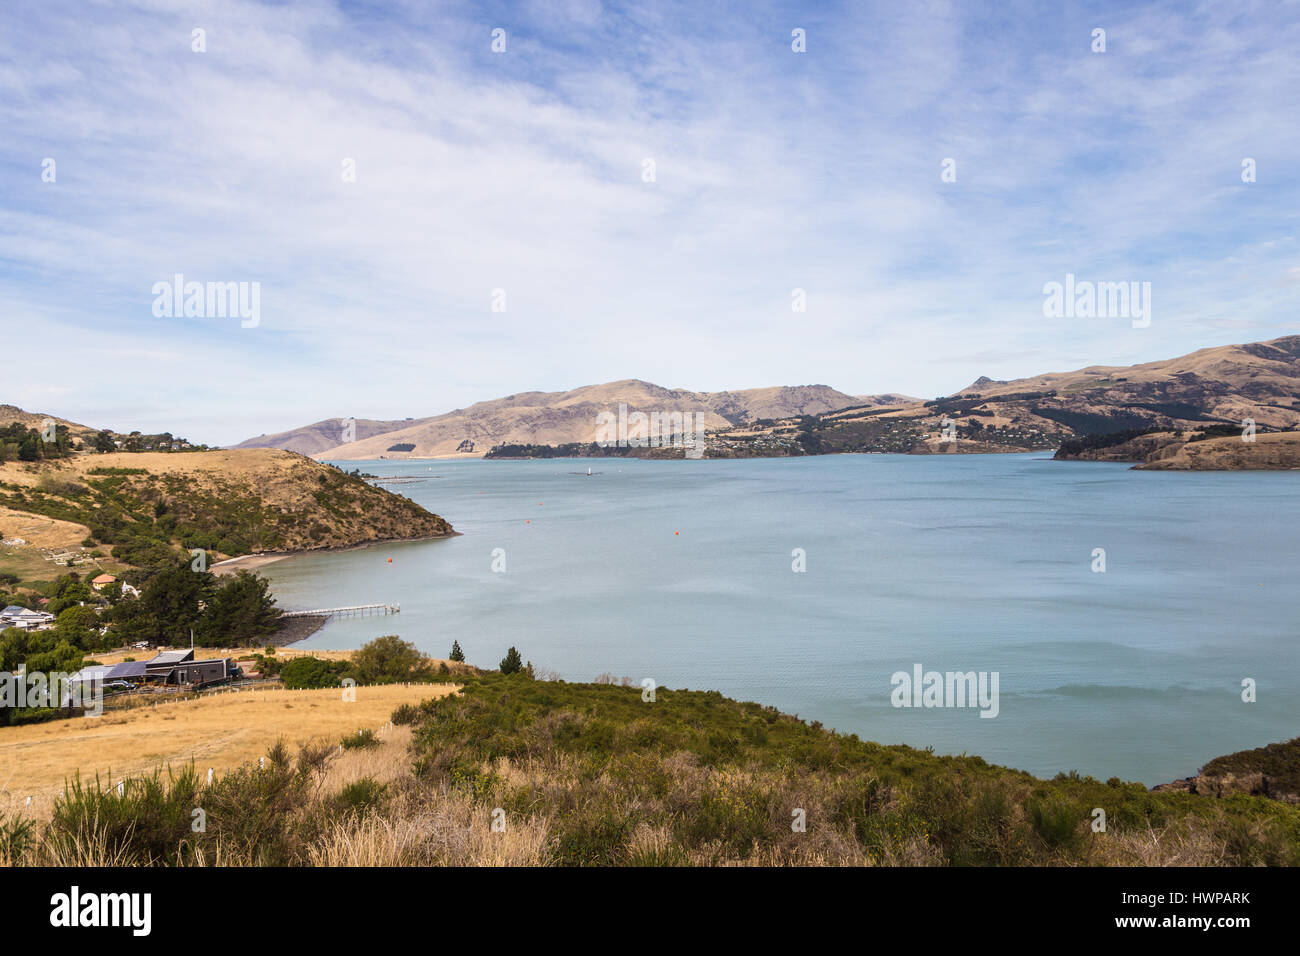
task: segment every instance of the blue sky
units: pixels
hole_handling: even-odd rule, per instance
[[[932,398],[984,376],[1007,378],[1097,364],[1126,364],[1297,332],[1300,190],[1300,4],[764,3],[416,3],[49,0],[0,6],[0,312],[5,346],[0,401],[101,426],[170,431],[218,444],[334,416],[397,418],[434,414],[510,393],[632,378],[701,391],[822,382],[853,394],[895,390]],[[1069,273],[1090,280],[1151,282],[1152,325],[1138,329],[1125,318],[1044,318],[1042,286]],[[179,272],[188,280],[261,283],[261,324],[243,329],[238,319],[155,317],[152,285]],[[807,312],[791,311],[794,288],[807,290]],[[806,30],[806,53],[791,51],[792,29]],[[1242,183],[1241,162],[1256,160],[1257,182]],[[1106,30],[1106,53],[1091,51],[1093,29]],[[506,290],[506,313],[491,311],[493,289]],[[940,181],[945,158],[956,160],[956,182]],[[490,50],[495,28],[506,30],[506,52]],[[205,30],[206,52],[192,51],[192,29]],[[56,160],[55,182],[42,182],[43,159]],[[357,181],[343,182],[342,160],[351,158]]]

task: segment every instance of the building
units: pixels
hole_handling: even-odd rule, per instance
[[[233,659],[225,658],[194,660],[194,649],[162,652],[145,664],[145,679],[151,682],[180,685],[197,685],[226,680],[241,676],[241,672]]]
[[[43,629],[51,626],[54,620],[54,615],[43,611],[35,611],[15,605],[11,605],[0,611],[0,630],[12,627],[27,630]]]
[[[116,576],[104,573],[92,579],[91,584],[96,591],[100,591],[105,587],[116,582]]]

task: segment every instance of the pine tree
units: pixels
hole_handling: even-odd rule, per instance
[[[457,640],[454,640],[452,648],[449,654],[449,660],[456,662],[464,662],[465,658],[464,654]]]
[[[514,674],[523,670],[523,662],[520,654],[516,648],[512,646],[500,663],[499,668],[501,674],[506,675]]]

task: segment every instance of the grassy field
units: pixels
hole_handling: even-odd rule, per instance
[[[361,729],[377,730],[401,703],[416,703],[453,692],[453,684],[358,687],[355,702],[343,702],[341,689],[245,691],[165,704],[94,718],[78,718],[0,729],[0,812],[20,812],[37,819],[48,819],[53,798],[63,790],[64,782],[79,771],[83,780],[100,774],[105,787],[127,776],[146,774],[168,764],[178,768],[193,759],[203,774],[211,766],[219,773],[258,759],[281,738],[292,747],[316,738],[337,745],[341,737]]]
[[[967,756],[943,756],[902,746],[885,746],[834,733],[757,704],[732,701],[715,692],[659,689],[651,702],[636,688],[546,681],[491,673],[467,676],[458,695],[446,687],[388,688],[393,706],[414,691],[430,699],[392,714],[396,729],[381,740],[340,752],[338,736],[384,721],[385,692],[360,687],[357,704],[340,705],[333,690],[295,702],[274,693],[238,714],[237,727],[249,716],[290,740],[306,726],[328,733],[321,747],[272,748],[264,768],[244,749],[247,763],[205,783],[206,757],[193,775],[133,777],[120,795],[113,788],[74,788],[48,811],[48,825],[35,830],[0,819],[0,862],[24,865],[600,865],[697,866],[874,865],[1147,866],[1295,865],[1300,862],[1300,806],[1256,796],[1209,797],[1181,792],[1148,792],[1142,784],[1067,774],[1046,780]],[[206,745],[231,732],[232,720],[216,719],[220,702],[204,702],[193,713],[212,719]],[[189,821],[202,808],[208,829],[196,834]],[[144,767],[169,755],[160,750],[142,755]]]

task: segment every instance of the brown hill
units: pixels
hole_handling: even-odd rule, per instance
[[[392,430],[364,437],[358,422],[358,441],[313,450],[313,457],[338,460],[444,457],[463,455],[481,456],[494,445],[512,443],[557,444],[594,441],[598,433],[600,413],[617,414],[621,403],[631,411],[699,413],[701,426],[712,432],[745,422],[821,412],[856,404],[856,398],[823,385],[775,387],[709,393],[665,388],[639,380],[625,380],[558,392],[526,392],[480,403],[437,416],[407,422]],[[285,443],[302,440],[302,429],[276,436]]]
[[[1243,441],[1239,436],[1214,438],[1195,442],[1186,442],[1159,450],[1136,468],[1144,470],[1300,470],[1300,432],[1256,434],[1253,442]]]
[[[885,409],[866,403],[821,414],[812,423],[793,418],[711,435],[705,456],[855,452],[935,453],[1047,450],[1077,436],[1155,429],[1190,432],[1212,425],[1241,426],[1243,419],[1252,418],[1263,432],[1300,428],[1300,336],[1288,336],[1267,342],[1210,348],[1177,358],[1133,366],[1094,366],[1073,372],[1047,374],[1011,381],[997,381],[984,377],[952,396]]]
[[[994,400],[998,405],[1061,412],[1055,419],[1076,431],[1098,431],[1087,418],[1114,419],[1118,428],[1173,425],[1198,422],[1237,424],[1250,417],[1261,426],[1292,430],[1300,425],[1300,336],[1292,335],[1265,342],[1207,348],[1177,358],[1131,366],[1093,366],[1072,372],[1052,373],[1001,383],[983,377],[951,398],[977,397]],[[1015,396],[1026,392],[1035,397],[1020,399]]]
[[[28,428],[41,430],[46,422],[52,420],[57,424],[66,426],[71,436],[75,439],[83,440],[96,434],[98,430],[57,416],[41,413],[29,412],[10,404],[0,404],[0,426],[6,426],[15,423],[20,423]]]
[[[203,547],[218,558],[268,551],[291,551],[347,547],[387,540],[404,540],[455,534],[448,522],[408,499],[300,455],[271,448],[182,453],[127,453],[93,454],[35,464],[10,463],[0,467],[0,501],[15,524],[28,514],[84,525],[100,544],[112,546],[113,555],[129,564],[158,547]]]
[[[322,451],[342,445],[349,419],[332,418],[295,429],[249,439],[232,447],[237,449],[256,448],[274,448],[296,452],[303,455],[313,456]],[[355,419],[355,437],[358,441],[413,425],[415,420],[409,418],[404,420],[385,421],[362,419]]]

